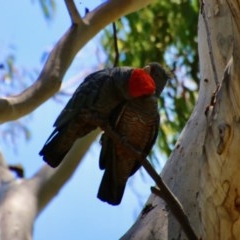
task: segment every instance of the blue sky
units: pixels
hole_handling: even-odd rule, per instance
[[[102,174],[98,167],[99,143],[95,142],[74,175],[62,189],[53,201],[49,204],[36,221],[34,228],[34,240],[51,239],[69,239],[73,240],[82,239],[86,240],[101,239],[109,240],[117,239],[125,233],[134,221],[146,200],[149,194],[149,188],[152,182],[146,174],[144,180],[138,172],[128,183],[121,205],[114,207],[102,202],[96,198],[96,196]],[[47,22],[42,13],[37,0],[33,1],[27,0],[20,1],[16,0],[1,1],[0,30],[1,34],[0,39],[0,56],[6,53],[9,45],[14,45],[16,50],[17,63],[22,66],[28,66],[28,68],[41,68],[41,59],[43,52],[51,47],[69,27],[70,21],[63,1],[57,1],[57,9],[55,17],[53,21]],[[20,163],[24,166],[27,177],[31,177],[43,164],[42,160],[38,155],[39,151],[52,130],[52,124],[64,106],[52,100],[50,100],[34,111],[31,117],[27,120],[27,124],[31,132],[31,140],[27,142],[22,139],[18,139],[17,145],[17,150],[10,145],[6,145],[1,140],[1,148],[6,159],[11,163]],[[99,45],[99,34],[80,52],[72,65],[65,78],[66,81],[81,71],[92,68],[96,63],[96,50]],[[79,7],[86,6],[91,9],[102,1],[82,1]]]

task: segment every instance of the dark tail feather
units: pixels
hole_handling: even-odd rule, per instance
[[[112,205],[116,205],[120,204],[121,201],[123,196],[126,183],[124,184],[119,184],[117,180],[113,175],[114,173],[111,171],[107,169],[106,169],[101,182],[98,193],[97,197],[101,200],[108,203]]]
[[[123,196],[126,183],[126,181],[124,184],[123,180],[119,181],[119,177],[117,171],[118,166],[117,165],[118,159],[116,159],[115,148],[114,144],[111,138],[110,138],[105,134],[103,134],[101,138],[102,149],[101,150],[99,162],[100,169],[105,170],[101,183],[99,188],[97,197],[101,200],[110,204],[114,205],[118,205],[121,201]]]
[[[61,162],[67,153],[70,149],[73,143],[70,138],[66,138],[65,133],[61,131],[61,132],[56,133],[51,139],[46,142],[42,149],[39,153],[42,157],[43,155],[43,160],[52,167],[54,168],[58,166]]]

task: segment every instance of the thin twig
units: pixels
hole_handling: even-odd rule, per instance
[[[102,128],[101,129],[115,142],[120,143],[133,154],[135,155],[137,159],[141,162],[141,164],[147,172],[152,178],[155,182],[159,189],[152,188],[152,191],[165,200],[173,214],[181,226],[187,237],[191,240],[198,240],[197,236],[191,226],[187,216],[183,209],[182,205],[166,185],[153,167],[143,154],[137,150],[129,143],[128,143],[126,139],[122,139],[120,135],[117,133],[100,117],[93,113],[92,114],[86,110],[84,111],[82,116],[85,121],[91,122]]]
[[[113,30],[114,46],[115,53],[115,57],[113,67],[114,67],[118,66],[119,58],[119,53],[118,44],[117,39],[118,41],[117,37],[117,33],[116,24],[114,21],[112,24]]]
[[[211,38],[211,32],[210,32],[208,23],[205,10],[205,1],[203,0],[201,0],[201,13],[203,17],[204,22],[206,30],[207,37],[207,41],[209,50],[210,60],[213,72],[214,80],[217,87],[219,85],[219,81],[218,80],[216,66],[213,54],[213,50]]]
[[[72,24],[76,24],[79,25],[83,24],[83,21],[79,13],[73,0],[65,0],[65,2],[69,15],[71,19]]]
[[[151,187],[151,192],[163,199],[168,205],[170,209],[178,221],[189,240],[199,239],[191,226],[191,225],[187,216],[180,202],[179,201],[170,190],[163,181],[160,176],[161,181],[162,181],[160,190],[154,187]],[[158,183],[158,188],[160,183]]]
[[[138,151],[134,148],[128,143],[124,140],[124,142],[119,135],[112,130],[109,126],[107,126],[103,127],[103,129],[114,141],[119,142],[133,153],[140,161],[142,165],[147,172],[152,178],[155,182],[159,188],[158,191],[161,194],[156,194],[165,200],[169,207],[172,212],[178,221],[186,235],[190,240],[197,240],[198,238],[195,233],[190,223],[186,214],[183,209],[182,205],[166,185],[147,159]]]

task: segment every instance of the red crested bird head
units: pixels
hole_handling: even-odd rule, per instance
[[[154,94],[156,89],[156,85],[155,82],[152,78],[147,72],[142,69],[138,69],[138,68],[133,70],[130,78],[128,86],[129,94],[132,97],[139,97],[141,96]]]
[[[156,85],[156,92],[155,90],[156,96],[160,96],[160,95],[166,84],[168,80],[172,78],[171,74],[164,69],[159,63],[155,62],[152,62],[148,64],[148,65],[143,68],[145,72],[149,73],[149,74],[154,81]]]

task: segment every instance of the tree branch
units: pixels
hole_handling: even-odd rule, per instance
[[[0,152],[0,188],[1,186],[1,185],[14,180],[14,177],[11,171],[8,166],[6,161],[1,151]]]
[[[146,158],[142,156],[142,154],[135,149],[128,143],[126,141],[122,141],[119,135],[113,132],[110,127],[106,126],[107,127],[103,127],[103,129],[115,142],[119,142],[133,153],[134,153],[141,163],[144,168],[147,172],[152,178],[155,182],[159,189],[153,188],[150,189],[157,195],[165,200],[173,214],[176,218],[181,226],[187,237],[191,240],[197,240],[198,238],[193,230],[186,214],[183,209],[182,205],[166,185],[163,181],[162,179],[157,173],[150,163]]]
[[[18,95],[0,99],[0,123],[17,119],[31,112],[52,96],[59,90],[63,76],[69,67],[78,51],[94,36],[107,25],[124,15],[136,11],[150,3],[151,0],[142,1],[136,0],[111,0],[102,4],[94,10],[90,12],[80,21],[76,14],[75,7],[71,1],[66,2],[71,18],[74,23],[69,29],[61,38],[55,46],[49,56],[47,61],[44,66],[40,75],[34,84]]]
[[[8,165],[8,169],[11,171],[13,171],[16,175],[17,177],[22,178],[24,177],[24,171],[23,166],[19,164],[18,165],[14,165],[10,164],[12,165]]]
[[[88,150],[92,143],[100,133],[99,128],[89,134],[83,138],[77,140],[74,144],[71,149],[65,157],[60,166],[54,169],[45,164],[31,179],[32,184],[31,187],[38,202],[38,215],[49,202],[58,192],[61,188],[68,180],[72,175]]]
[[[240,19],[240,10],[239,1],[232,1],[228,0],[226,1],[230,10],[232,14],[232,16],[236,24],[236,26],[238,30],[238,35],[240,32],[240,27],[238,23],[239,23]]]
[[[190,223],[186,214],[183,209],[182,205],[166,185],[147,159],[146,160],[145,155],[134,148],[126,139],[122,139],[106,122],[104,119],[101,119],[101,116],[96,116],[96,114],[87,111],[83,111],[83,117],[85,121],[89,121],[98,126],[115,142],[120,143],[133,154],[134,154],[144,168],[147,172],[152,178],[160,189],[152,188],[152,191],[160,197],[163,198],[168,205],[173,214],[181,226],[187,237],[191,240],[197,240],[198,238],[193,229]]]
[[[201,11],[203,18],[207,35],[207,40],[209,51],[210,60],[213,72],[214,80],[217,87],[219,84],[219,80],[218,80],[216,67],[215,60],[213,54],[213,49],[211,37],[211,34],[208,23],[205,11],[205,1],[203,0],[201,0]]]
[[[115,22],[112,23],[113,31],[113,38],[114,42],[115,56],[113,67],[117,67],[118,66],[119,58],[118,42],[116,41],[118,41],[117,37],[117,33],[116,24]]]
[[[84,24],[82,19],[76,7],[76,5],[75,5],[73,0],[65,0],[65,3],[67,7],[71,20],[72,24],[82,25]]]

